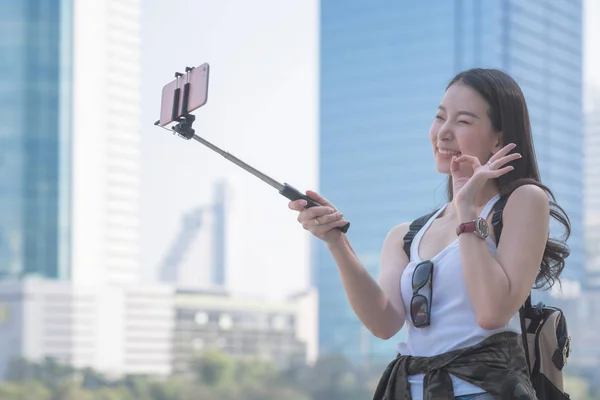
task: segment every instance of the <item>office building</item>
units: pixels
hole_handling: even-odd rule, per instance
[[[591,289],[600,290],[600,166],[599,162],[600,158],[600,89],[596,88],[590,88],[585,115],[585,215],[586,241],[586,272],[587,278],[585,283],[585,287]]]
[[[489,1],[466,0],[446,1],[439,0],[432,2],[390,3],[376,7],[361,1],[321,2],[320,129],[320,192],[338,207],[352,223],[349,238],[356,252],[370,273],[376,275],[382,243],[390,227],[425,214],[445,201],[446,178],[436,173],[432,156],[429,129],[447,84],[456,73],[472,67],[499,68],[511,74],[520,84],[528,102],[538,160],[543,182],[551,188],[571,219],[572,233],[569,244],[573,250],[563,277],[579,281],[583,278],[583,170],[582,153],[583,137],[581,113],[582,71],[581,2],[495,0]],[[394,357],[396,343],[404,334],[385,342],[366,333],[350,307],[332,258],[323,244],[318,242],[315,280],[319,291],[320,352],[342,352],[355,361]]]
[[[226,249],[228,226],[228,184],[224,181],[217,181],[214,185],[214,192],[212,201],[208,204],[196,207],[185,213],[181,220],[180,226],[177,234],[173,240],[168,246],[166,254],[159,267],[161,282],[171,283],[182,289],[207,289],[224,288],[226,284]]]
[[[317,310],[317,294],[315,289],[294,295],[285,301],[268,301],[263,299],[232,294],[223,290],[201,291],[178,291],[175,295],[175,332],[173,336],[173,372],[189,372],[190,364],[205,351],[216,348],[232,356],[257,356],[272,362],[283,368],[293,365],[311,364],[316,360],[318,347]]]
[[[0,354],[0,381],[5,374],[12,360],[21,357],[33,362],[39,362],[47,356],[60,363],[78,368],[90,367],[97,371],[112,375],[137,374],[170,375],[172,365],[172,339],[174,327],[173,287],[165,285],[140,286],[74,285],[68,281],[27,279],[17,282],[0,282],[0,341],[3,345]]]
[[[134,287],[140,280],[139,194],[140,190],[140,0],[87,1],[83,0],[27,0],[0,2],[0,88],[0,168],[0,307],[3,311],[0,329],[4,351],[0,352],[0,370],[16,355],[36,360],[48,356],[75,366],[88,366],[107,372],[129,372],[168,373],[170,366],[170,319],[164,305],[153,307],[149,320],[139,321],[136,305],[161,297],[153,287]],[[144,342],[148,334],[167,335]],[[145,350],[136,349],[143,343]]]
[[[0,129],[0,280],[18,280],[25,276],[38,276],[84,283],[110,282],[117,284],[131,283],[139,278],[139,220],[138,216],[140,140],[140,0],[110,0],[102,1],[64,0],[58,1],[28,0],[1,2],[0,7],[0,49],[3,55],[0,65],[0,116],[3,120]]]
[[[72,84],[72,6],[55,7],[48,1],[10,2],[0,3],[0,49],[3,55],[0,65],[0,116],[3,122],[0,126],[0,189],[0,279],[16,279],[26,274],[37,274],[50,277],[68,277],[70,222],[70,179],[65,178],[70,168]]]

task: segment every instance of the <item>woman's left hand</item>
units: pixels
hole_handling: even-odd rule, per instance
[[[521,158],[521,154],[515,153],[506,155],[517,146],[511,143],[501,149],[489,159],[487,164],[481,165],[478,158],[470,155],[462,155],[458,157],[453,157],[450,166],[452,177],[455,205],[458,209],[473,208],[477,193],[481,190],[486,182],[490,179],[497,178],[513,170],[515,167],[503,165],[514,160]]]

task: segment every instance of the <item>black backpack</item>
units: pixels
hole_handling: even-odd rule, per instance
[[[568,333],[566,320],[563,311],[559,308],[546,305],[541,302],[532,307],[531,292],[525,303],[519,311],[520,316],[524,350],[529,368],[531,380],[539,400],[557,400],[570,399],[569,395],[564,391],[564,385],[562,369],[566,364],[571,351],[571,339]],[[404,249],[409,259],[412,241],[417,233],[438,210],[418,218],[411,223],[408,231],[404,237]],[[502,220],[502,212],[509,196],[502,196],[493,206],[492,222],[496,243],[498,245],[503,225]]]

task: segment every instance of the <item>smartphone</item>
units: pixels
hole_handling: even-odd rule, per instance
[[[206,104],[208,97],[208,92],[209,72],[210,68],[208,63],[204,63],[170,82],[164,86],[162,90],[160,118],[159,126],[165,126],[173,122],[186,113],[190,113]],[[189,83],[188,103],[187,110],[183,110],[184,96],[184,88],[186,83]],[[178,101],[175,100],[177,88],[179,90]]]

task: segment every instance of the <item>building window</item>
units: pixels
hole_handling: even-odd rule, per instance
[[[222,314],[219,319],[219,325],[221,329],[226,330],[232,329],[231,328],[233,324],[233,321],[230,315],[226,314]]]
[[[197,312],[194,317],[195,321],[198,325],[205,325],[208,323],[209,319],[209,317],[207,313],[203,312]]]
[[[191,341],[192,347],[196,350],[201,350],[203,349],[205,344],[203,339],[201,338],[196,338]]]

